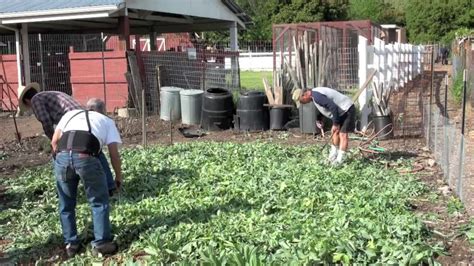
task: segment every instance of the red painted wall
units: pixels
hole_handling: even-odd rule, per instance
[[[102,56],[101,52],[80,52],[78,53],[71,51],[69,55],[70,60],[71,74],[72,96],[82,104],[84,104],[91,98],[97,98],[104,99],[104,90],[102,60]],[[124,74],[127,70],[126,60],[124,51],[109,51],[104,53],[105,61],[106,93],[106,103],[108,112],[112,112],[117,108],[125,107],[128,99],[128,85]]]
[[[15,110],[18,103],[17,90],[18,92],[18,77],[16,61],[16,55],[0,55],[0,76],[4,77],[0,79],[0,109],[5,110]],[[13,107],[10,105],[9,93],[12,99]]]

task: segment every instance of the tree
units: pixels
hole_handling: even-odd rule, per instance
[[[325,1],[321,0],[317,1],[293,0],[280,4],[278,13],[274,15],[272,21],[275,23],[287,23],[310,22],[326,21],[343,20],[347,18],[347,1]]]
[[[368,19],[376,23],[391,23],[404,25],[404,21],[403,12],[399,9],[395,8],[395,6],[390,2],[382,0],[350,0],[349,9],[349,18],[355,20],[364,20]]]
[[[472,0],[452,0],[448,1],[436,0],[431,0],[430,4],[425,0],[412,0],[407,2],[405,8],[408,33],[410,41],[418,43],[441,42],[447,43],[451,41],[454,36],[454,32],[459,28],[474,28],[474,5]]]
[[[308,22],[327,21],[342,20],[347,19],[347,0],[314,0],[310,1],[306,0],[236,0],[237,4],[250,16],[252,17],[253,25],[249,25],[246,30],[240,33],[240,39],[247,40],[271,40],[272,36],[272,23],[289,23]],[[217,33],[212,33],[206,34],[207,38],[215,41],[220,40],[228,40],[228,31],[224,31]]]

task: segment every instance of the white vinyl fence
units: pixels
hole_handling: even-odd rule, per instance
[[[375,38],[374,45],[368,45],[368,41],[364,36],[359,36],[358,53],[359,51],[359,88],[365,83],[370,73],[375,69],[376,72],[372,80],[372,84],[385,90],[395,91],[405,86],[408,82],[412,80],[424,70],[422,68],[424,59],[425,47],[421,45],[405,44],[398,43],[390,44],[385,44],[383,40]],[[368,123],[368,117],[371,112],[371,107],[369,103],[372,97],[372,86],[368,86],[358,99],[361,111],[361,120],[362,130],[365,130]]]

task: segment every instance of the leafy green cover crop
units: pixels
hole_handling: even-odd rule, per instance
[[[112,259],[120,263],[142,262],[224,264],[238,265],[332,263],[396,263],[405,264],[434,263],[434,257],[443,251],[442,246],[428,244],[429,232],[409,208],[409,201],[425,192],[425,187],[412,176],[401,176],[394,170],[360,159],[352,160],[342,167],[334,169],[323,164],[323,156],[316,147],[291,147],[259,142],[245,144],[197,142],[145,149],[128,149],[123,151],[125,184],[121,196],[112,200],[111,218],[115,235],[122,251]],[[26,172],[17,179],[6,180],[13,206],[0,212],[0,234],[13,241],[5,252],[14,258],[44,258],[61,245],[61,233],[57,210],[54,178],[49,167]],[[90,210],[82,194],[77,207],[78,225],[85,243],[92,238]],[[87,246],[88,251],[70,261],[74,263],[90,263],[94,261]]]

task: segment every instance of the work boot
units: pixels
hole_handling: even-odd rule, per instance
[[[68,243],[66,246],[66,253],[68,258],[72,258],[79,252],[80,246],[81,245]]]
[[[103,256],[108,255],[112,255],[116,253],[118,249],[118,247],[116,243],[111,241],[112,242],[108,242],[95,246],[92,250],[92,254],[95,256],[99,256],[99,254]]]
[[[335,145],[331,145],[331,147],[328,158],[328,162],[331,163],[335,160],[336,160],[336,159],[338,155],[338,149]]]

